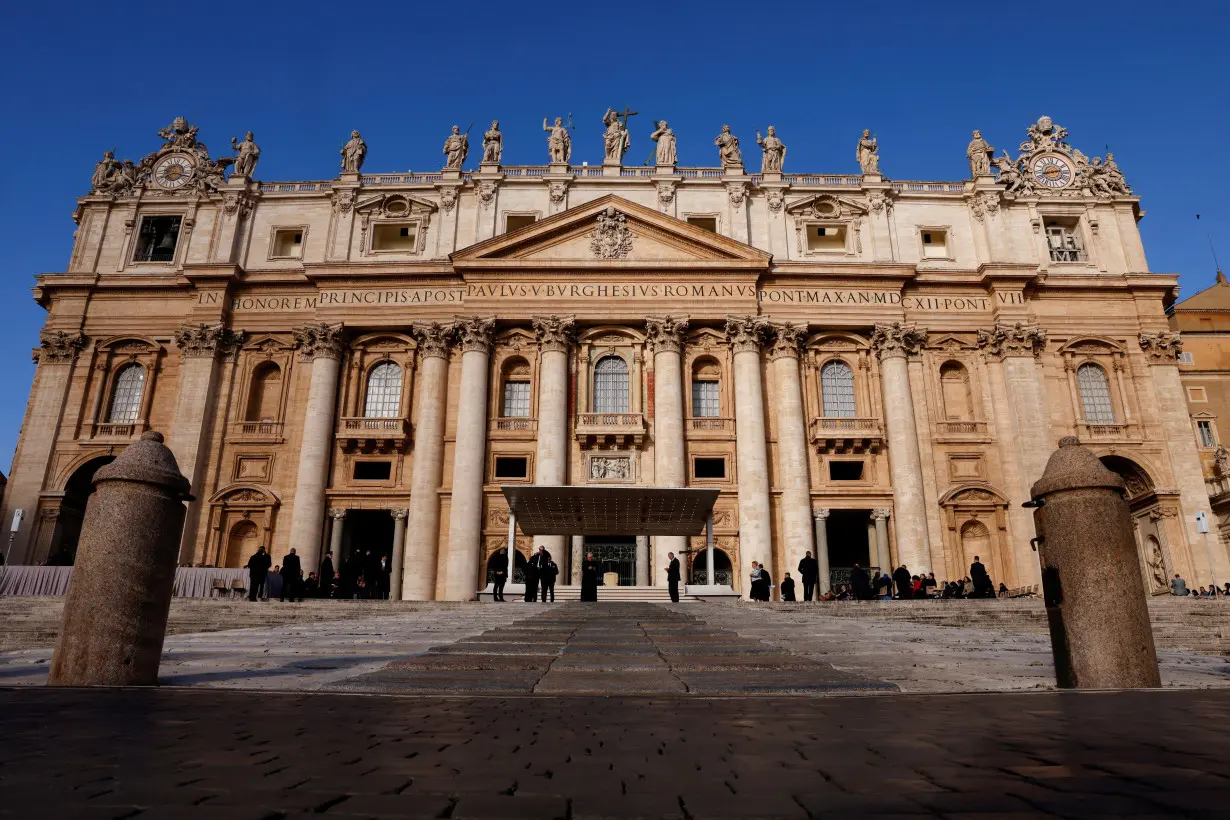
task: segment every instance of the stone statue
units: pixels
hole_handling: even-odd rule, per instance
[[[493,120],[490,129],[484,134],[483,141],[483,152],[482,163],[490,163],[499,164],[502,154],[502,134],[499,129],[499,120]]]
[[[115,160],[113,151],[108,150],[104,152],[104,157],[96,164],[91,180],[92,192],[105,193],[109,190],[112,177],[120,171],[121,163]]]
[[[991,162],[995,149],[984,140],[979,130],[973,130],[972,139],[967,148],[967,155],[970,165],[971,178],[991,175]]]
[[[756,132],[757,142],[763,150],[761,172],[766,173],[774,172],[779,174],[782,170],[787,147],[776,135],[775,126],[769,126],[767,130],[767,136],[762,138],[759,131]]]
[[[723,168],[742,168],[743,163],[738,138],[732,134],[729,125],[723,125],[720,134],[715,140],[715,144],[719,149],[719,159]]]
[[[1114,153],[1108,152],[1102,166],[1104,176],[1110,188],[1116,193],[1131,195],[1131,189],[1127,184],[1124,176],[1114,160]]]
[[[872,136],[869,129],[865,129],[857,145],[857,159],[863,174],[879,174],[878,144],[876,138]]]
[[[554,164],[560,163],[565,164],[569,162],[571,157],[571,139],[566,127],[564,127],[562,118],[556,117],[553,125],[548,125],[548,121],[544,117],[543,130],[549,133],[548,140],[548,147],[550,162]]]
[[[994,161],[998,174],[997,182],[1007,185],[1005,193],[1012,194],[1020,192],[1028,193],[1028,177],[1020,171],[1004,149],[1002,157],[996,157]]]
[[[349,141],[343,146],[340,152],[342,159],[342,172],[347,173],[360,173],[367,151],[367,147],[358,130],[352,130]]]
[[[621,120],[618,113],[613,109],[609,108],[603,118],[603,123],[607,126],[604,135],[604,163],[621,164],[624,155],[630,146],[630,134],[627,128],[626,121]]]
[[[656,144],[656,164],[662,166],[674,166],[677,160],[676,139],[673,130],[669,128],[666,121],[658,121],[656,130],[649,136]]]
[[[1222,477],[1230,475],[1230,452],[1222,445],[1219,444],[1214,454],[1214,471],[1215,475]]]
[[[443,152],[446,156],[445,168],[460,169],[468,154],[469,147],[468,140],[468,134],[461,134],[459,126],[454,125],[451,133],[444,144]]]
[[[253,139],[253,132],[247,131],[242,143],[232,136],[231,146],[236,152],[236,157],[234,161],[233,172],[236,176],[251,177],[254,171],[260,155],[260,149]]]

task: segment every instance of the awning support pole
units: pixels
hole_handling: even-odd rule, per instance
[[[708,585],[716,585],[713,527],[713,514],[711,509],[706,520],[706,559],[707,581]]]

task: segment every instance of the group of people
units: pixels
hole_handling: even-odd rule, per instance
[[[319,570],[310,572],[304,577],[301,560],[295,548],[291,548],[280,565],[273,565],[272,556],[262,544],[245,565],[249,574],[248,597],[250,601],[274,598],[284,601],[301,601],[306,598],[389,599],[391,569],[388,557],[368,550],[356,555],[342,565],[341,572],[336,572],[332,551],[327,551],[320,564]]]
[[[1187,586],[1186,582],[1178,572],[1170,582],[1171,594],[1175,596],[1186,596],[1206,598],[1214,598],[1224,596],[1230,596],[1230,582],[1226,582],[1224,587],[1220,588],[1215,584],[1211,584],[1207,587],[1201,586],[1198,591]]]
[[[820,573],[819,562],[808,550],[797,568],[802,584],[804,601],[873,600],[924,598],[995,598],[999,592],[1007,592],[1006,586],[1001,583],[997,589],[979,556],[974,556],[969,576],[959,581],[939,583],[933,573],[911,574],[905,565],[899,566],[891,575],[870,573],[856,562],[850,574],[850,582],[823,593],[819,587]],[[773,585],[770,573],[761,563],[753,561],[750,576],[749,599],[769,602]],[[796,602],[796,582],[787,571],[780,585],[780,599],[784,602]]]
[[[555,586],[559,573],[559,567],[544,546],[540,545],[526,564],[524,602],[535,602],[541,594],[541,602],[555,601]],[[510,573],[508,550],[506,549],[492,557],[490,564],[493,571],[493,600],[497,602],[506,602],[504,594]]]

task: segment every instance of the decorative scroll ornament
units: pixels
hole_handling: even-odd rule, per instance
[[[62,331],[45,331],[40,334],[40,347],[38,351],[38,363],[53,364],[64,364],[74,362],[78,353],[85,345],[86,337],[80,332],[69,333]]]
[[[489,354],[491,349],[495,324],[495,318],[482,318],[478,317],[466,318],[459,317],[456,321],[455,325],[458,342],[463,352],[474,351]]]
[[[536,334],[539,346],[541,351],[568,352],[573,340],[575,322],[573,318],[551,315],[543,317],[532,317],[531,322]]]
[[[747,194],[747,186],[743,183],[730,183],[726,186],[730,203],[737,209],[743,205]]]
[[[770,189],[766,191],[766,202],[771,213],[779,213],[782,209],[784,203],[785,193],[780,189]]]
[[[414,326],[412,330],[413,335],[418,345],[418,351],[421,358],[436,357],[448,359],[449,349],[454,339],[455,331],[453,326],[436,323],[427,323]]]
[[[301,360],[310,361],[318,357],[325,358],[340,359],[343,346],[343,328],[342,324],[332,325],[323,322],[304,325],[293,330],[294,341],[300,352]]]
[[[671,182],[660,182],[656,184],[659,206],[662,211],[667,211],[674,200],[675,196],[675,185]]]
[[[668,315],[658,317],[646,317],[646,324],[647,339],[655,352],[673,352],[678,353],[682,351],[684,335],[688,327],[688,319]]]
[[[891,324],[875,324],[871,338],[871,345],[880,360],[897,357],[907,357],[918,353],[925,341],[925,333],[919,330],[911,323],[895,322]]]
[[[1170,331],[1159,331],[1155,333],[1141,332],[1139,338],[1140,345],[1151,364],[1173,364],[1177,362],[1179,355],[1182,351],[1182,341],[1178,332]]]
[[[497,187],[495,182],[484,181],[478,183],[477,188],[478,199],[482,207],[486,208],[490,207],[494,200]]]
[[[214,325],[185,323],[173,334],[173,341],[180,350],[181,357],[186,358],[211,357],[217,352],[229,354],[242,343],[243,333],[229,330],[220,323]]]
[[[725,336],[735,353],[744,352],[758,352],[769,329],[768,320],[762,317],[746,316],[748,317],[728,317],[725,324]]]
[[[440,189],[440,203],[443,210],[447,212],[451,211],[456,204],[458,196],[458,190],[454,185]]]
[[[549,183],[548,191],[551,204],[559,205],[563,203],[565,199],[568,187],[567,182],[558,181],[554,181]]]
[[[1027,325],[1019,322],[1010,326],[999,322],[989,331],[981,330],[977,332],[977,345],[992,356],[1031,355],[1037,357],[1045,350],[1046,334],[1044,330],[1034,325]]]
[[[590,248],[597,259],[625,259],[632,249],[633,235],[627,224],[627,217],[612,207],[608,207],[598,215],[596,228],[590,233]]]
[[[1090,158],[1067,142],[1068,130],[1054,123],[1047,115],[1028,128],[1028,139],[1019,144],[1019,153],[1015,161],[1005,152],[992,160],[998,172],[998,182],[1004,185],[1004,195],[1015,196],[1072,197],[1081,196],[1108,199],[1133,195],[1114,159],[1114,155],[1108,152],[1105,159],[1098,157]]]
[[[350,189],[339,189],[334,192],[332,199],[332,206],[335,211],[342,214],[349,213],[354,206],[355,198],[355,192]]]
[[[786,357],[798,359],[801,348],[806,338],[807,330],[806,325],[797,325],[790,323],[785,323],[772,326],[773,339],[769,354],[770,360]]]
[[[975,218],[980,222],[984,221],[986,214],[996,214],[1000,208],[999,196],[998,192],[984,191],[970,198],[969,205],[971,211]]]

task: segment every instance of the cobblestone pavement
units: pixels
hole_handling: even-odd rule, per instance
[[[327,693],[245,693],[214,690],[85,690],[26,688],[0,690],[0,816],[49,820],[338,818],[656,818],[952,817],[1223,817],[1230,798],[1229,693],[1177,691],[822,698],[800,697],[722,698],[665,696],[464,698],[367,696]]]

